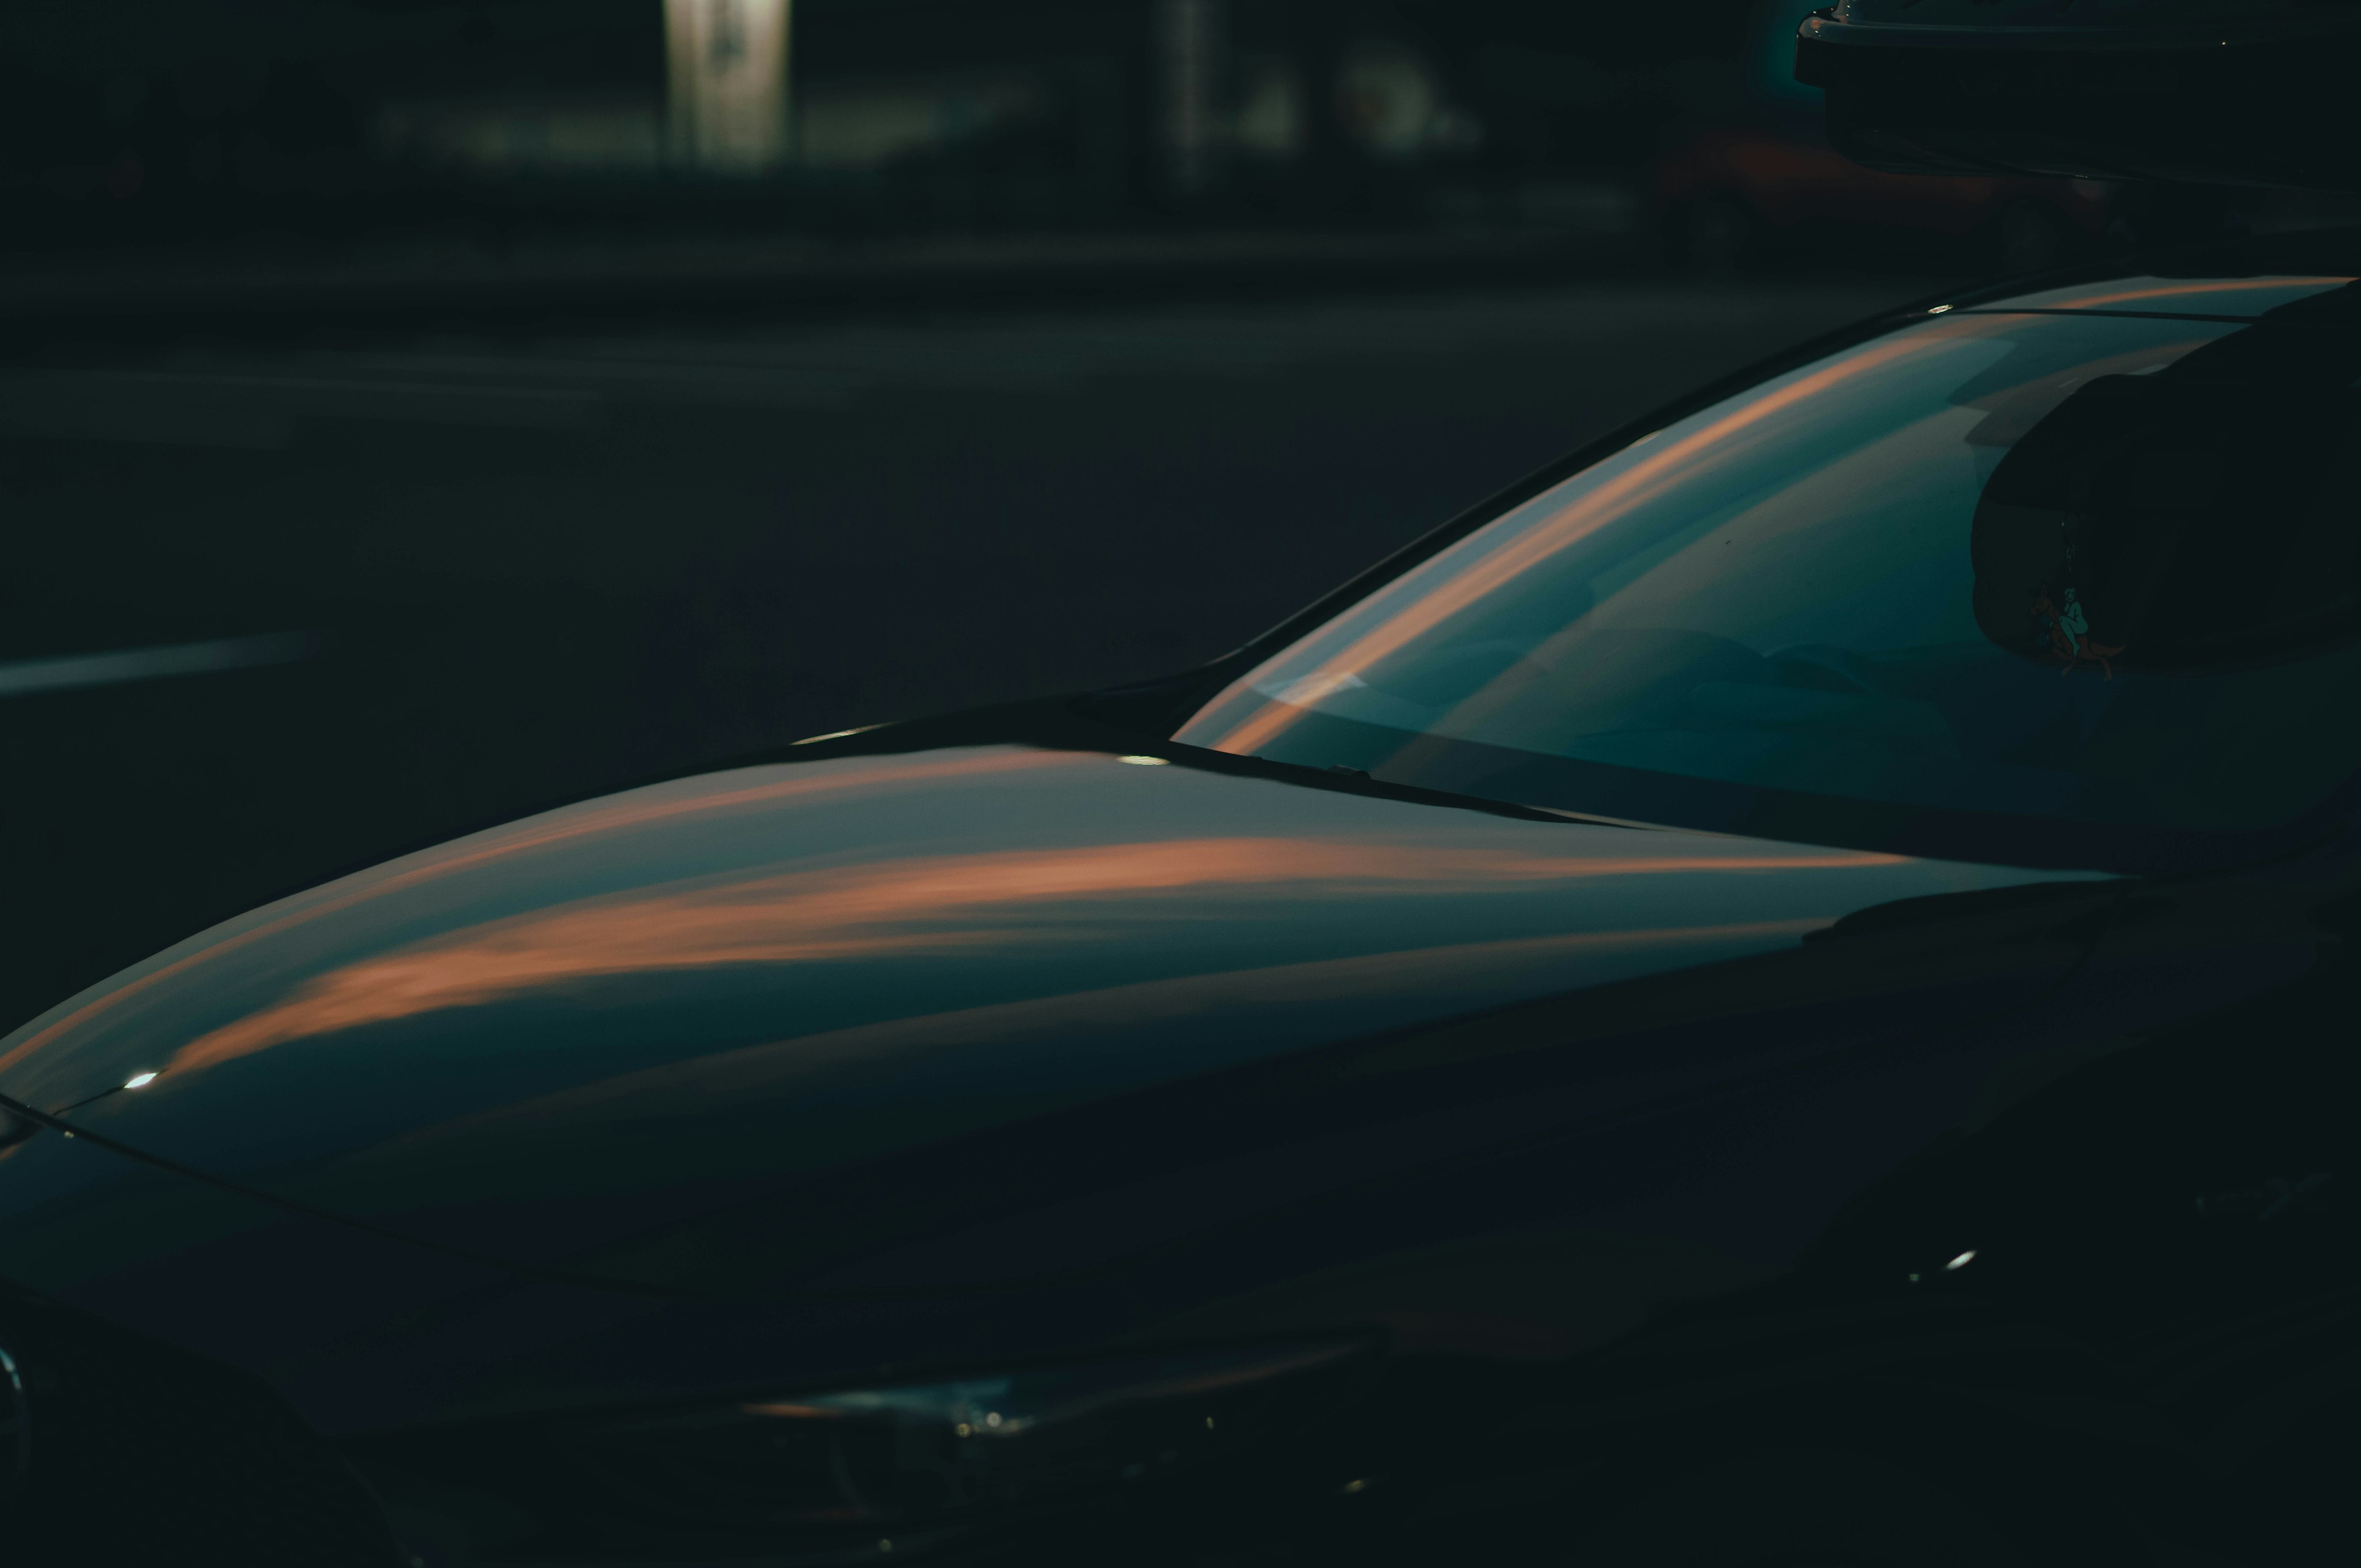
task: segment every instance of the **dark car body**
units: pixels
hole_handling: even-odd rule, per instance
[[[927,1548],[1157,1560],[1254,1550],[1309,1559],[1468,1552],[1511,1525],[1548,1542],[1682,1514],[1681,1497],[1851,1496],[1865,1519],[1964,1504],[1956,1536],[2041,1561],[2135,1561],[2183,1545],[2299,1561],[2350,1453],[2356,1323],[2354,934],[2361,861],[2349,788],[2278,833],[2217,835],[2178,860],[2063,835],[1969,853],[1847,841],[1765,807],[1704,826],[1412,784],[1169,739],[1240,672],[1522,500],[1749,385],[1742,378],[1576,455],[1218,665],[1166,683],[851,733],[501,826],[313,889],[197,935],[0,1041],[0,1312],[27,1539],[68,1558],[192,1541],[245,1562],[862,1562]],[[2301,266],[2262,254],[1942,303],[1967,313],[2209,322],[2221,336],[2353,290],[2327,251]],[[1926,320],[1923,310],[1869,323],[1760,372],[1771,378]],[[1030,1421],[1067,1448],[991,1447]]]
[[[2100,6],[2055,5],[2045,0],[1841,0],[1802,16],[1794,60],[1795,82],[1827,93],[1831,140],[1866,165],[1897,172],[2036,174],[2350,192],[2356,179],[2353,126],[2336,106],[2361,38],[2361,13],[2337,0],[2235,0],[2214,5],[2146,0]]]

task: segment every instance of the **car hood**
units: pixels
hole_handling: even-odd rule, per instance
[[[984,744],[750,766],[639,789],[514,822],[328,883],[217,927],[79,996],[0,1042],[0,1094],[153,1161],[498,1264],[667,1288],[697,1276],[695,1216],[756,1206],[730,1245],[776,1253],[767,1277],[826,1282],[913,1237],[1120,1183],[1134,1155],[1105,1108],[1379,1034],[1611,983],[1782,950],[1851,912],[1896,900],[2051,879],[2045,874],[1786,843],[1518,816],[1289,783],[1268,772],[1017,744]],[[1201,1093],[1172,1113],[1208,1151],[1223,1146],[1224,1099]],[[1061,1244],[1052,1229],[1040,1257],[999,1256],[995,1267],[1049,1267]],[[948,1263],[903,1269],[901,1283],[939,1283]]]

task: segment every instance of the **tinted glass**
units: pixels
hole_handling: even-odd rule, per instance
[[[1609,815],[1852,842],[1923,841],[1929,823],[1979,819],[1986,853],[2015,822],[2155,830],[2255,830],[2297,818],[2361,764],[2361,729],[2342,721],[2361,696],[2361,650],[2349,631],[2356,575],[2350,382],[2294,384],[2233,339],[2268,332],[2227,323],[2092,315],[1960,313],[1930,319],[1773,379],[1641,440],[1446,548],[1236,681],[1178,731],[1181,741],[1289,762],[1366,770],[1383,780]]]

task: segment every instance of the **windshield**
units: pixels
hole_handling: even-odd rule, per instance
[[[2122,862],[2133,839],[2272,828],[2297,819],[2361,765],[2361,648],[2347,635],[2356,571],[2350,461],[2322,466],[2353,427],[2350,374],[2296,410],[2202,367],[2263,329],[2187,319],[1963,312],[1934,317],[1775,378],[1645,437],[1455,543],[1236,680],[1177,731],[1183,743],[1458,793],[1631,819],[2032,862]],[[2255,606],[2301,598],[2312,634],[2279,637]]]

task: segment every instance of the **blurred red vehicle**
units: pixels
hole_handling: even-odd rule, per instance
[[[1945,248],[1977,269],[2006,273],[2038,269],[2099,248],[2111,225],[2114,188],[2100,181],[1994,178],[1938,178],[1883,173],[1853,163],[1816,137],[1775,127],[1721,127],[1699,133],[1657,163],[1651,192],[1674,258],[1700,270],[1734,269],[1768,261],[1784,252],[1820,250],[1864,239],[1885,248]]]

